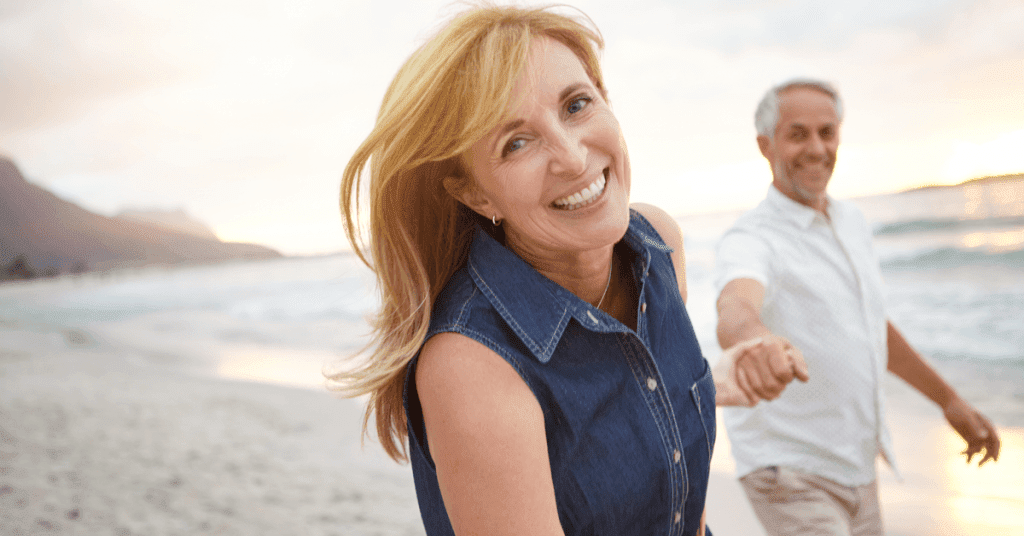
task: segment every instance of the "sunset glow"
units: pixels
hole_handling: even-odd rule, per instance
[[[86,0],[81,2],[15,1],[0,9],[0,152],[12,158],[31,181],[91,210],[110,216],[125,208],[183,209],[226,239],[262,242],[286,253],[323,253],[348,248],[339,223],[338,184],[345,163],[370,130],[386,87],[403,60],[462,5],[447,0],[378,2],[325,0],[241,2],[231,0],[115,3]],[[808,0],[767,4],[745,0],[721,4],[645,1],[629,4],[607,0],[571,1],[593,19],[607,40],[602,60],[612,105],[630,147],[634,201],[652,202],[679,216],[752,206],[763,196],[771,175],[756,146],[751,114],[765,89],[792,76],[813,76],[833,81],[843,94],[847,111],[831,193],[840,197],[890,192],[925,184],[951,184],[983,175],[1024,172],[1024,106],[1020,105],[1024,52],[1024,3],[989,0],[818,3]]]

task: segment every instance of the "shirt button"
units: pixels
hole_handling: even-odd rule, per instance
[[[677,449],[675,449],[673,454],[674,462],[678,463],[680,461],[681,457],[681,452]]]
[[[647,379],[647,386],[650,391],[654,391],[657,387],[657,381],[652,377],[651,377]]]
[[[647,307],[646,302],[645,302],[640,305],[640,307],[641,313],[645,313]]]
[[[678,524],[681,520],[681,513],[677,511],[674,516],[674,523]]]

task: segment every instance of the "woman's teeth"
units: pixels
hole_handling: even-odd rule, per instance
[[[603,191],[606,184],[606,180],[604,174],[593,183],[581,191],[571,195],[556,200],[554,204],[557,208],[565,210],[576,210],[592,203]]]

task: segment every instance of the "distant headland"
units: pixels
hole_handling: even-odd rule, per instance
[[[927,185],[903,190],[897,193],[904,193],[925,190],[952,188],[958,188],[971,185],[980,185],[1001,182],[1011,182],[1020,180],[1024,180],[1024,173],[1019,173],[1015,174],[1010,174],[981,177],[967,180],[957,184],[949,185]]]
[[[281,257],[280,253],[270,248],[255,244],[223,242],[208,228],[192,219],[182,211],[137,210],[127,211],[115,217],[108,217],[91,212],[25,180],[12,160],[0,155],[0,280],[27,279],[88,271],[186,263],[207,263],[238,259],[257,259]]]

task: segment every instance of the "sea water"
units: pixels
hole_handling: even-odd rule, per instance
[[[370,336],[369,320],[378,301],[372,274],[353,254],[238,262],[193,267],[156,267],[0,285],[0,328],[50,333],[55,344],[105,349],[146,366],[170,366],[197,373],[323,389],[322,367],[357,353]],[[1024,180],[932,189],[854,199],[872,226],[886,284],[890,317],[910,341],[963,395],[1002,426],[1024,426]],[[715,243],[739,213],[679,217],[684,232],[689,312],[705,355],[714,362],[721,353],[715,337],[716,312],[713,276]]]
[[[909,341],[961,395],[1002,426],[1024,426],[1024,180],[939,187],[849,200],[861,209],[872,228],[886,286],[888,314]],[[679,218],[684,230],[690,300],[688,305],[703,351],[713,361],[719,351],[715,334],[714,245],[740,212],[736,212]]]

